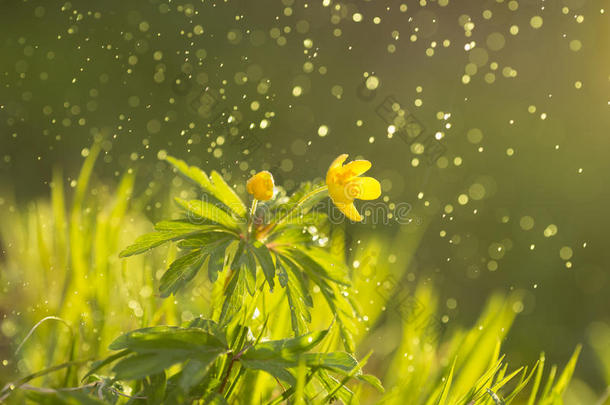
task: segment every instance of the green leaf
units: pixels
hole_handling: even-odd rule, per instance
[[[324,337],[329,333],[327,329],[322,331],[308,333],[299,337],[261,342],[249,348],[242,356],[243,359],[255,359],[260,360],[271,359],[275,359],[279,360],[283,358],[290,359],[287,361],[294,361],[290,355],[303,353],[311,349],[321,342]]]
[[[212,228],[216,228],[208,225],[199,225],[195,230],[189,229],[188,231],[182,230],[174,230],[170,231],[156,232],[145,234],[137,238],[135,242],[119,253],[119,257],[123,258],[126,257],[142,253],[159,246],[170,241],[180,239],[193,234],[209,232]]]
[[[179,205],[188,212],[187,213],[204,220],[208,220],[226,227],[233,230],[239,230],[239,225],[238,221],[225,211],[217,206],[209,202],[201,200],[191,200],[189,201],[176,197],[174,199],[178,205]]]
[[[355,351],[355,337],[357,333],[357,317],[353,308],[350,302],[339,289],[337,285],[328,284],[321,281],[319,283],[321,291],[326,300],[331,312],[334,313],[338,324],[345,348],[352,353]]]
[[[452,383],[455,366],[457,358],[456,356],[454,359],[451,367],[443,385],[443,388],[436,403],[436,405],[445,405],[447,400],[448,396]]]
[[[486,388],[486,391],[494,402],[495,405],[505,405],[505,403],[495,392],[488,388]]]
[[[203,402],[207,405],[226,405],[228,404],[225,398],[221,395],[215,392],[211,392],[208,396],[207,395]]]
[[[231,321],[237,313],[239,313],[243,306],[246,287],[245,275],[243,275],[239,268],[233,270],[233,273],[229,275],[230,279],[225,290],[225,301],[224,301],[220,316],[220,324],[225,325]]]
[[[225,238],[217,242],[218,243],[209,244],[206,249],[211,254],[207,263],[208,275],[210,281],[215,282],[218,278],[218,273],[223,270],[224,266],[226,251],[227,247],[235,240],[229,238]]]
[[[330,401],[342,388],[344,388],[348,381],[356,376],[362,376],[362,369],[372,354],[371,350],[362,360],[349,370],[349,372],[345,372],[344,378],[334,386],[332,390],[329,391],[324,401]]]
[[[375,388],[378,392],[383,393],[385,390],[380,380],[376,376],[369,374],[363,374],[357,377],[358,379],[367,383]]]
[[[543,351],[539,357],[535,380],[528,399],[527,405],[534,405],[537,394],[542,380],[542,376],[544,371],[545,359],[545,355]]]
[[[256,262],[255,258],[249,250],[245,250],[240,259],[240,273],[244,276],[245,280],[245,284],[250,296],[254,296],[256,289]]]
[[[164,159],[173,166],[182,174],[193,181],[206,191],[212,188],[211,183],[208,177],[203,170],[195,166],[190,166],[185,162],[183,160],[177,159],[171,156],[168,156]]]
[[[275,267],[272,257],[268,249],[264,244],[259,241],[254,241],[251,245],[254,253],[262,269],[265,276],[270,289],[272,292],[274,287]]]
[[[320,370],[316,373],[316,377],[321,383],[327,392],[332,393],[332,397],[338,398],[342,403],[347,404],[354,404],[354,401],[357,401],[354,396],[352,391],[350,390],[343,384],[337,379],[329,374],[326,370]]]
[[[510,404],[517,395],[526,387],[539,366],[541,362],[537,361],[528,376],[527,371],[527,366],[524,370],[522,378],[518,385],[514,388],[512,392],[506,396],[505,400],[506,404]]]
[[[157,222],[154,226],[154,230],[161,232],[174,232],[186,235],[189,234],[201,232],[208,232],[222,229],[216,226],[206,224],[194,223],[187,220],[168,220]]]
[[[287,368],[288,364],[284,361],[246,359],[242,357],[240,360],[242,366],[248,369],[264,371],[276,378],[282,381],[284,381],[292,385],[296,385],[296,380],[294,376]],[[297,365],[290,362],[289,366],[293,367]]]
[[[176,168],[179,172],[195,182],[205,191],[217,199],[228,207],[232,211],[240,217],[245,218],[247,210],[244,204],[234,191],[224,180],[221,175],[213,170],[209,178],[204,171],[194,166],[190,166],[181,160],[169,156],[165,159]]]
[[[294,338],[262,342],[248,348],[239,359],[244,367],[251,369],[261,370],[266,372],[281,380],[288,382],[293,385],[296,381],[293,375],[288,369],[298,366],[299,356],[305,356],[303,353],[316,346],[327,335],[328,330],[310,333]],[[312,363],[318,363],[322,362],[319,358],[315,356],[311,358]]]
[[[194,249],[198,249],[203,248],[216,241],[224,236],[221,232],[211,232],[209,233],[191,236],[187,236],[183,239],[178,242],[178,248],[185,250]]]
[[[491,365],[485,372],[476,382],[466,394],[462,396],[458,402],[460,404],[464,403],[465,404],[471,402],[476,396],[482,392],[484,387],[492,380],[498,371],[502,366],[502,362],[505,356],[501,356],[496,362],[496,363]]]
[[[41,404],[66,405],[106,405],[108,403],[85,393],[76,391],[77,392],[57,392],[45,394],[34,392],[28,392],[27,396],[30,401],[35,401],[32,403]]]
[[[189,323],[189,327],[193,328],[197,328],[202,330],[208,334],[213,336],[221,342],[224,347],[228,347],[227,345],[225,333],[223,328],[214,321],[210,319],[200,318],[196,318]]]
[[[144,378],[150,375],[158,373],[175,364],[184,361],[188,358],[188,354],[184,352],[179,352],[166,351],[159,353],[155,353],[135,354],[120,361],[113,367],[113,371],[117,379],[124,380],[131,380]]]
[[[545,387],[544,393],[539,403],[542,405],[554,405],[558,403],[562,403],[562,397],[571,379],[577,363],[582,346],[578,345],[575,349],[572,355],[558,379],[557,381],[550,391],[548,387],[552,384],[555,375],[552,369],[547,383],[547,387]]]
[[[331,353],[306,353],[303,355],[307,365],[313,367],[320,367],[343,373],[348,373],[358,366],[358,363],[354,357],[348,353],[344,352],[333,352]]]
[[[214,196],[224,203],[225,205],[239,216],[243,218],[246,216],[247,208],[239,197],[231,187],[226,183],[221,175],[217,171],[212,171],[210,176],[215,190]]]
[[[92,363],[92,367],[84,376],[80,381],[83,381],[95,373],[103,367],[115,361],[116,360],[129,354],[131,352],[128,350],[124,350],[109,356],[103,360],[97,361]]]
[[[236,263],[243,250],[243,242],[240,240],[233,240],[225,250],[225,258],[224,263],[223,270],[230,270],[231,266]]]
[[[303,182],[293,193],[290,197],[281,201],[281,203],[277,204],[276,209],[280,212],[286,212],[293,208],[305,195],[322,185],[321,183]],[[311,209],[323,199],[329,196],[325,193],[318,193],[309,199],[299,207],[298,215],[307,215]],[[300,217],[296,215],[287,219],[287,222],[291,222]]]
[[[148,380],[144,380],[144,388],[143,393],[147,400],[147,405],[161,405],[165,396],[167,383],[165,371],[158,372],[160,373],[149,375]]]
[[[161,350],[184,350],[197,351],[200,347],[203,352],[207,352],[210,346],[218,348],[225,348],[224,343],[216,337],[204,329],[192,327],[187,328],[171,326],[154,326],[135,330],[122,335],[113,341],[109,347],[112,350],[118,350],[127,349],[141,353],[153,352]]]
[[[347,276],[347,269],[346,265],[333,257],[327,252],[321,248],[305,249],[307,248],[296,249],[292,248],[283,250],[286,255],[291,257],[295,263],[307,273],[319,277],[347,286],[351,284]]]
[[[299,269],[292,266],[291,262],[282,260],[280,257],[276,257],[276,262],[278,266],[278,278],[280,285],[286,289],[286,293],[290,309],[292,328],[296,336],[300,335],[308,331],[307,323],[311,322],[311,316],[309,308],[314,306],[306,284]]]
[[[170,264],[169,268],[163,275],[161,279],[159,288],[162,297],[167,297],[175,293],[187,283],[193,279],[202,266],[207,253],[200,249],[188,252]]]
[[[208,372],[212,363],[213,362],[203,362],[199,360],[190,360],[183,369],[179,382],[180,387],[186,392],[191,388],[197,385],[204,379]]]
[[[227,351],[224,342],[204,329],[191,327],[187,328],[164,326],[158,326],[131,331],[119,337],[110,345],[110,349],[115,350],[127,349],[135,353],[131,356],[122,359],[114,366],[113,370],[119,379],[139,379],[151,375],[159,373],[172,365],[190,360],[197,360],[203,363],[208,364]]]
[[[342,337],[345,348],[350,352],[355,352],[355,338],[357,330],[355,311],[350,302],[340,289],[338,285],[327,278],[324,269],[302,252],[294,250],[284,251],[283,258],[292,265],[304,272],[319,286],[322,293],[329,306],[331,312],[335,314]],[[316,268],[313,272],[312,267]]]

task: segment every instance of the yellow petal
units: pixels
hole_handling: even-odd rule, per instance
[[[353,202],[354,198],[349,197],[348,193],[345,186],[331,182],[328,185],[328,192],[330,197],[335,204],[339,204],[341,203],[345,204]]]
[[[327,172],[326,181],[327,184],[332,181],[332,176],[337,170],[337,169],[341,168],[348,156],[348,154],[342,154],[336,158],[331,164]]]
[[[273,196],[274,181],[271,173],[267,171],[261,171],[253,176],[247,181],[246,188],[249,194],[253,195],[257,200],[264,201],[270,200]]]
[[[342,171],[345,173],[350,173],[350,176],[358,176],[364,173],[369,170],[371,166],[371,162],[366,160],[355,160],[343,166]]]
[[[363,219],[359,212],[357,210],[353,203],[335,203],[335,204],[340,211],[344,213],[346,217],[353,221],[359,222]]]
[[[381,194],[381,189],[379,181],[374,178],[370,177],[358,177],[351,180],[346,186],[346,191],[352,198],[356,198],[364,200],[373,200],[379,198]]]

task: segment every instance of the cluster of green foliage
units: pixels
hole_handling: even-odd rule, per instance
[[[184,211],[184,218],[156,223],[154,232],[142,236],[119,254],[124,257],[142,253],[168,242],[176,241],[183,254],[172,262],[161,278],[159,287],[161,296],[166,297],[177,292],[194,278],[201,269],[206,269],[209,280],[222,286],[222,295],[211,319],[197,318],[184,327],[160,326],[136,330],[121,336],[110,345],[110,349],[121,350],[95,366],[93,371],[116,360],[113,370],[116,379],[143,381],[140,396],[159,398],[161,402],[187,403],[197,400],[222,403],[231,396],[241,377],[248,371],[263,371],[293,388],[284,392],[278,399],[286,399],[296,392],[298,367],[305,369],[298,375],[307,382],[313,378],[328,390],[331,397],[350,399],[352,394],[344,387],[345,382],[353,378],[368,382],[382,390],[381,384],[375,377],[361,374],[361,366],[349,352],[309,352],[328,335],[328,330],[306,333],[313,303],[310,294],[313,284],[319,288],[336,318],[347,349],[354,352],[354,341],[352,329],[354,310],[341,288],[349,285],[347,266],[313,241],[311,235],[302,229],[321,224],[320,215],[308,215],[313,203],[303,200],[312,187],[308,182],[288,198],[279,197],[268,207],[272,222],[253,225],[257,221],[256,204],[249,214],[244,203],[218,172],[212,171],[209,177],[200,169],[170,157],[168,161],[181,173],[194,182],[205,192],[205,198],[194,200],[174,199]],[[249,321],[253,318],[258,295],[274,289],[277,279],[287,298],[295,337],[277,340],[262,340],[265,324],[257,333]],[[177,363],[184,366],[168,380],[165,389],[165,371]],[[300,212],[279,223],[297,205]]]
[[[119,254],[130,259],[115,260],[121,227],[132,235],[126,215],[129,203],[142,211],[143,202],[132,198],[133,174],[125,175],[114,198],[93,208],[85,202],[86,190],[97,152],[93,147],[79,178],[68,220],[65,215],[60,175],[55,176],[51,211],[54,222],[52,247],[43,236],[45,227],[34,223],[38,241],[34,248],[46,269],[42,277],[53,278],[64,267],[72,269],[64,278],[55,310],[59,317],[46,317],[23,338],[16,352],[29,361],[21,367],[40,370],[10,381],[0,390],[0,400],[18,403],[25,401],[44,404],[281,403],[370,403],[440,405],[502,404],[559,405],[573,373],[580,347],[560,374],[554,365],[546,374],[544,354],[533,366],[510,369],[499,348],[513,321],[512,297],[492,296],[473,329],[451,328],[433,340],[411,319],[399,318],[400,332],[392,334],[383,327],[396,291],[380,296],[378,289],[389,274],[397,275],[394,266],[378,264],[373,274],[356,273],[345,264],[346,241],[341,227],[332,226],[322,213],[311,210],[321,195],[303,200],[315,186],[306,182],[290,197],[281,192],[265,206],[266,218],[261,222],[217,172],[207,173],[170,157],[169,162],[203,191],[197,200],[174,199],[181,209],[181,217],[156,223],[154,232],[141,236]],[[116,337],[118,331],[134,323],[122,318],[113,319],[123,306],[135,306],[121,295],[135,295],[125,289],[138,290],[146,307],[138,328]],[[436,316],[438,299],[432,287],[421,282],[411,294],[425,310],[417,316],[424,320]],[[60,342],[57,333],[41,331],[42,322],[55,319],[69,326],[71,338]],[[206,314],[180,323],[173,305],[178,304]],[[410,246],[401,235],[395,243],[406,246],[398,262],[404,265],[416,245],[417,235],[409,234]],[[365,262],[369,250],[383,251],[388,242],[373,240],[353,258]],[[48,353],[24,345],[38,333]],[[206,269],[209,282],[203,291],[195,285],[206,276],[196,274]],[[210,300],[189,305],[186,296],[192,300],[206,292]],[[91,357],[99,359],[108,341],[111,354],[92,363]],[[387,353],[383,346],[392,339],[400,344]],[[68,362],[55,364],[59,353],[68,353]],[[158,289],[159,295],[144,294],[143,286]],[[48,279],[34,287],[55,289]],[[161,257],[157,252],[162,244],[168,246],[167,253]],[[166,262],[162,275],[152,269]],[[44,379],[39,386],[29,385],[34,379]],[[298,215],[285,215],[298,205]],[[382,379],[363,372],[364,366]],[[124,267],[133,260],[136,267]]]

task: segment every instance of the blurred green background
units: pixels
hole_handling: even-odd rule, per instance
[[[565,362],[578,342],[586,344],[576,374],[600,393],[607,384],[599,357],[589,343],[590,336],[610,323],[610,253],[607,247],[610,158],[610,2],[597,0],[381,1],[152,1],[0,1],[0,209],[8,213],[48,195],[52,169],[60,167],[74,189],[82,161],[96,141],[103,151],[92,175],[102,184],[117,184],[121,175],[131,168],[136,173],[135,194],[148,193],[142,210],[155,221],[165,208],[171,174],[159,159],[169,153],[206,169],[222,170],[231,181],[242,185],[252,170],[269,169],[288,190],[302,180],[324,176],[328,164],[341,152],[373,161],[372,174],[382,181],[384,203],[413,206],[409,224],[368,220],[367,228],[348,226],[351,241],[365,240],[372,234],[395,234],[400,227],[424,232],[408,271],[408,280],[429,280],[439,288],[449,323],[473,323],[491,291],[518,292],[523,298],[513,309],[519,314],[504,346],[512,363],[531,362],[542,349],[553,362]],[[408,127],[379,112],[389,97],[401,106],[392,117],[407,117]],[[0,309],[1,318],[26,316],[7,306]],[[430,155],[432,137],[436,137],[443,153]],[[11,247],[0,239],[0,262]],[[5,353],[9,351],[10,332],[2,342]]]

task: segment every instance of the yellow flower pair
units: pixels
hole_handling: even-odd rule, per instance
[[[362,217],[354,205],[354,199],[373,200],[377,198],[381,195],[381,190],[380,183],[375,179],[371,177],[358,177],[371,168],[371,162],[364,160],[356,160],[344,165],[343,164],[349,155],[343,153],[333,161],[328,170],[326,177],[326,186],[328,189],[329,195],[334,204],[350,219],[354,221],[361,221]],[[273,192],[274,184],[272,175],[267,171],[262,171],[250,178],[247,183],[247,191],[256,199],[262,201],[267,201],[273,197]]]

